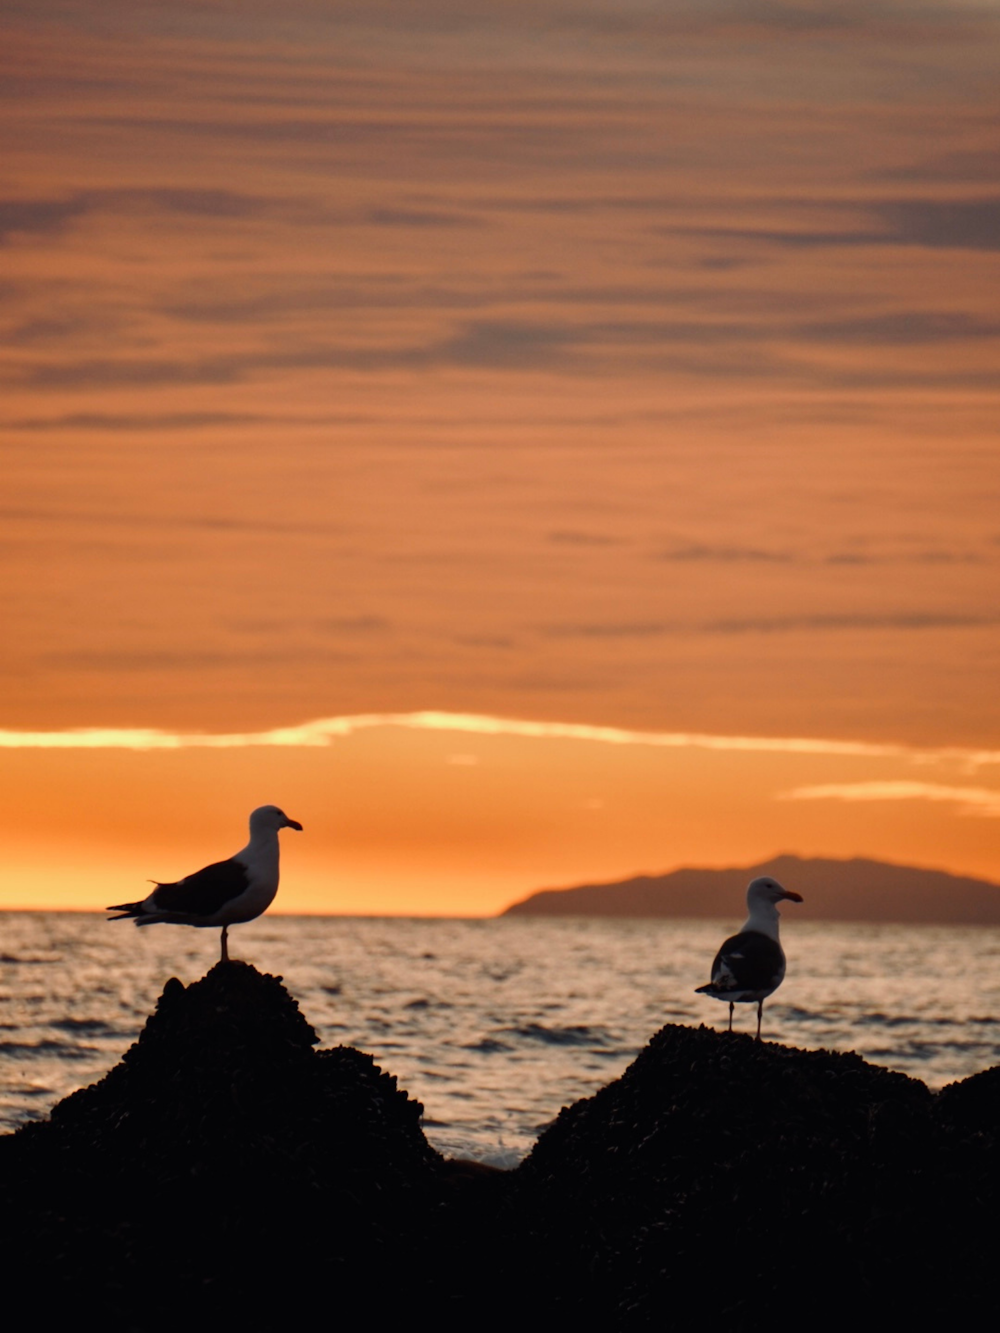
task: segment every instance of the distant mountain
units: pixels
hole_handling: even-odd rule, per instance
[[[744,891],[751,878],[767,874],[803,895],[803,905],[785,905],[785,914],[794,912],[796,919],[1000,925],[1000,885],[939,871],[862,859],[839,860],[782,855],[756,866],[725,869],[682,869],[660,876],[639,876],[619,882],[539,891],[507,908],[501,915],[690,918],[717,917],[737,921],[744,919]]]

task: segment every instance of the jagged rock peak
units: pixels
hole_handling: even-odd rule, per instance
[[[218,1044],[226,1058],[232,1060],[242,1049],[252,1048],[255,1060],[266,1054],[286,1058],[311,1051],[320,1039],[278,977],[262,973],[246,962],[217,963],[203,978],[186,987],[176,978],[169,979],[135,1046],[126,1053],[125,1062],[134,1066],[166,1043],[180,1042],[186,1051]]]

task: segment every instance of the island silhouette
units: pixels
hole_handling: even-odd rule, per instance
[[[961,925],[1000,925],[1000,885],[943,871],[865,859],[806,858],[784,853],[760,864],[729,868],[682,868],[660,875],[638,875],[619,881],[540,890],[506,908],[500,916],[576,916],[670,918],[736,918],[742,916],[747,882],[760,876],[771,876],[803,895],[804,903],[796,911],[797,919]]]

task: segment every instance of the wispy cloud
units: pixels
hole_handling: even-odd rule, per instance
[[[989,251],[1000,249],[1000,195],[968,200],[905,199],[877,201],[865,207],[874,226],[863,227],[708,227],[701,229],[701,235],[765,243],[795,248],[875,246],[912,246],[930,249],[951,249]],[[693,233],[687,227],[663,227],[665,233]]]
[[[287,213],[294,206],[283,201],[224,189],[191,189],[166,187],[147,189],[88,190],[76,192],[63,198],[0,198],[0,244],[6,244],[19,235],[60,231],[96,212],[123,213],[139,210],[187,215],[202,219],[244,220]]]
[[[468,213],[446,212],[439,210],[404,208],[397,207],[391,208],[382,207],[368,210],[363,216],[364,223],[375,226],[413,228],[469,227],[483,225],[478,219]]]
[[[0,244],[6,244],[14,235],[52,232],[57,231],[87,212],[87,200],[79,195],[66,199],[0,199]]]
[[[258,414],[204,411],[194,412],[114,414],[108,413],[74,413],[48,418],[42,416],[17,419],[4,423],[4,429],[22,431],[123,431],[127,432],[193,430],[221,426],[269,424],[283,419]]]
[[[1000,791],[982,787],[961,787],[915,781],[898,780],[827,784],[800,787],[779,794],[778,800],[837,800],[846,802],[893,801],[922,801],[955,803],[961,806],[960,813],[994,817],[1000,817]]]
[[[836,631],[889,630],[916,631],[969,628],[994,625],[997,619],[992,616],[944,612],[907,612],[903,613],[871,614],[855,613],[774,617],[759,617],[720,619],[705,626],[706,630],[723,634],[761,633],[770,634],[803,631]]]
[[[423,711],[408,713],[370,713],[317,719],[294,726],[259,732],[224,733],[176,732],[154,729],[86,728],[48,732],[0,730],[0,748],[175,750],[263,747],[310,748],[325,747],[359,732],[373,728],[396,727],[409,730],[489,736],[512,736],[530,739],[563,739],[619,746],[861,758],[892,758],[922,763],[948,761],[976,765],[1000,763],[1000,751],[963,749],[958,747],[918,748],[897,744],[800,737],[742,736],[687,732],[656,732],[594,725],[497,717],[489,715]],[[782,795],[782,799],[818,799],[825,796],[846,799],[894,799],[920,792],[941,791],[960,795],[927,799],[972,799],[968,794],[986,789],[937,787],[930,783],[850,783],[800,788]],[[896,791],[896,796],[863,794]],[[844,796],[844,792],[862,792],[857,796]]]
[[[994,339],[1000,336],[1000,321],[980,318],[966,311],[905,309],[881,314],[802,323],[789,330],[794,335],[813,342],[864,346],[918,346],[960,341]]]
[[[978,250],[1000,250],[1000,195],[966,200],[908,199],[882,202],[875,210],[891,228],[894,240],[899,243],[935,248],[962,248]]]
[[[20,382],[40,387],[98,389],[116,387],[148,388],[167,385],[223,385],[243,382],[262,372],[349,370],[366,372],[437,367],[519,370],[567,366],[575,355],[575,346],[589,340],[586,331],[555,323],[497,320],[471,321],[451,336],[426,342],[371,348],[324,344],[306,344],[288,349],[271,348],[243,353],[230,352],[194,359],[188,356],[142,358],[133,356],[88,358],[54,363],[43,361],[19,371]]]
[[[787,563],[794,557],[788,551],[775,549],[692,542],[671,548],[660,553],[658,558],[665,561],[686,562],[711,562],[740,563],[744,562]]]
[[[810,614],[806,615],[729,617],[704,622],[666,621],[650,621],[566,623],[541,627],[541,632],[553,639],[573,638],[590,639],[646,638],[682,633],[737,636],[747,634],[774,635],[802,633],[854,633],[872,631],[934,631],[988,627],[997,624],[996,616],[952,612],[915,611],[911,612]],[[732,559],[748,558],[735,554]]]
[[[624,538],[605,534],[572,529],[561,529],[552,531],[547,534],[547,540],[555,544],[571,546],[592,547],[618,546],[624,544]]]

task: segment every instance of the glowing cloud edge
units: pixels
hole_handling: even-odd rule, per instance
[[[777,799],[798,801],[811,800],[836,800],[852,803],[860,802],[921,800],[935,802],[952,802],[962,806],[960,813],[990,817],[1000,817],[1000,792],[982,787],[962,787],[912,781],[898,780],[814,785],[797,788],[779,794]]]
[[[966,749],[959,747],[917,747],[898,744],[797,737],[736,736],[681,732],[656,732],[584,724],[505,718],[486,715],[421,711],[408,713],[371,713],[316,719],[298,725],[257,732],[230,733],[174,732],[152,728],[79,728],[60,731],[28,731],[0,730],[0,749],[124,749],[136,751],[265,747],[306,748],[326,747],[367,728],[394,727],[413,730],[538,739],[562,739],[625,746],[900,759],[921,763],[956,761],[971,767],[1000,763],[1000,751]]]

